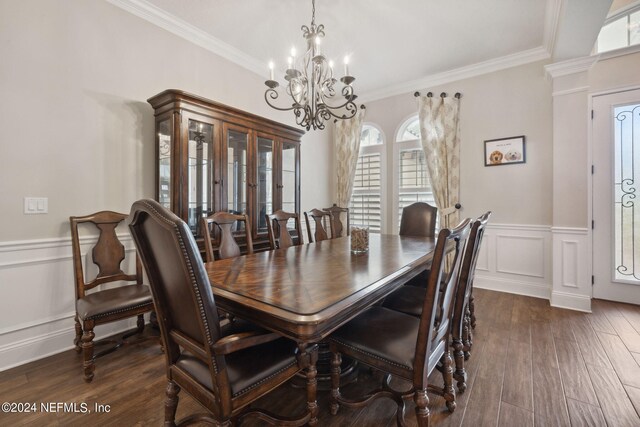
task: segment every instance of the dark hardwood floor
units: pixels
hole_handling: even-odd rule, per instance
[[[640,426],[640,307],[597,300],[593,301],[593,314],[588,314],[553,308],[544,300],[477,289],[476,294],[477,325],[472,356],[468,363],[468,390],[458,396],[458,406],[453,414],[448,413],[442,398],[430,394],[433,426]],[[81,357],[72,350],[0,373],[0,402],[37,403],[37,412],[17,414],[0,413],[0,425],[129,426],[162,426],[165,381],[164,358],[156,341],[145,341],[119,350],[98,360],[94,380],[88,385],[82,380]],[[341,409],[335,417],[328,413],[328,392],[319,391],[319,426],[395,426],[395,404],[381,399],[363,410]],[[304,392],[286,384],[257,404],[268,405],[272,411],[292,414],[304,407]],[[357,382],[342,389],[348,395],[372,388],[381,378],[380,374],[363,369]],[[65,403],[87,404],[88,413],[42,412],[41,404],[59,403]],[[185,393],[181,393],[177,419],[204,410]],[[412,404],[407,402],[407,425],[416,426]],[[109,405],[109,412],[96,413],[95,404]],[[244,425],[259,426],[258,422],[249,422]],[[433,379],[439,383],[438,374]]]

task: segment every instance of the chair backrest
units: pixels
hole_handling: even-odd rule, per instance
[[[472,285],[475,273],[475,270],[483,236],[487,224],[492,212],[488,211],[480,217],[472,222],[471,229],[465,250],[459,277],[459,282],[456,294],[453,321],[453,333],[455,338],[462,337],[463,319],[472,289]]]
[[[127,281],[142,284],[142,269],[140,260],[136,254],[136,274],[127,274],[122,270],[121,265],[125,258],[125,248],[117,237],[116,230],[117,226],[127,218],[126,214],[109,211],[101,211],[85,216],[73,216],[69,217],[72,240],[72,255],[76,288],[76,299],[84,297],[85,292],[101,284],[117,281]],[[86,281],[80,244],[79,224],[92,223],[99,232],[98,240],[92,251],[92,261],[98,268],[98,272],[94,280]]]
[[[271,249],[282,248],[287,248],[296,245],[302,245],[304,242],[301,227],[300,218],[297,213],[290,213],[279,210],[271,214],[266,214],[268,232]],[[290,219],[294,219],[294,225],[298,238],[298,242],[295,243],[292,236],[287,228],[287,224]],[[278,241],[279,245],[276,245],[276,240]]]
[[[399,235],[429,237],[435,237],[435,231],[438,209],[435,207],[423,202],[417,202],[403,208],[401,219]]]
[[[223,401],[230,398],[230,387],[224,357],[212,355],[212,346],[221,336],[218,314],[209,280],[200,254],[192,233],[184,221],[155,201],[151,200],[139,200],[132,205],[129,226],[147,274],[152,293],[163,343],[168,370],[174,364],[185,350],[209,367],[213,389]]]
[[[444,229],[439,232],[427,285],[416,345],[414,364],[414,386],[422,386],[427,384],[427,378],[430,371],[429,367],[438,362],[440,356],[436,350],[442,345],[444,350],[444,341],[449,339],[450,326],[453,304],[462,258],[463,251],[470,229],[470,219],[466,219],[453,229]],[[445,269],[447,262],[449,248],[451,248],[450,265],[448,269],[449,273],[443,284]]]
[[[348,208],[340,207],[335,204],[334,203],[331,207],[323,209],[325,211],[331,213],[331,239],[348,235],[350,227],[349,210]]]
[[[238,215],[226,212],[217,212],[212,215],[201,218],[201,226],[204,237],[204,243],[207,263],[215,260],[213,245],[211,224],[215,225],[218,231],[218,259],[225,259],[240,256],[241,252],[240,248],[234,237],[234,224],[243,223],[246,236],[247,254],[253,254],[253,246],[251,234],[251,229],[248,216],[244,214]]]
[[[312,210],[304,212],[309,242],[314,243],[314,234],[315,236],[315,241],[320,241],[330,239],[326,229],[327,221],[332,228],[333,224],[331,220],[332,216],[330,212],[318,210],[319,209],[312,209]],[[312,234],[311,225],[312,220],[315,224],[315,232]]]

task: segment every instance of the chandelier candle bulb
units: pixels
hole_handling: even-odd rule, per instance
[[[350,242],[351,252],[355,254],[364,253],[368,251],[369,245],[369,230],[367,227],[363,228],[355,227],[351,227],[350,234],[351,240]]]
[[[270,78],[271,81],[275,80],[274,77],[274,63],[271,61],[270,63],[269,61]]]
[[[348,66],[349,62],[349,58],[350,57],[346,56],[344,58],[344,70],[345,76],[349,76],[349,70]]]

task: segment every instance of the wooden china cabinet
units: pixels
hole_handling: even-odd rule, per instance
[[[267,229],[265,215],[279,209],[300,213],[300,141],[304,131],[178,90],[166,90],[148,99],[155,112],[156,182],[156,199],[179,216],[187,223],[198,240],[203,236],[198,223],[201,217],[218,211],[247,214],[250,218],[254,245],[257,250],[268,245]],[[245,230],[237,230],[243,235]]]

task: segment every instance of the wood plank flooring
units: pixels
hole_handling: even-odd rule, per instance
[[[544,300],[476,289],[477,325],[471,359],[467,363],[468,374],[467,391],[457,396],[457,411],[449,414],[441,397],[429,395],[433,426],[640,426],[640,307],[597,300],[593,301],[593,314],[588,314],[553,308]],[[72,350],[0,373],[0,402],[37,403],[37,411],[30,413],[0,413],[0,425],[23,426],[155,426],[162,425],[165,381],[164,357],[156,341],[151,340],[123,348],[98,360],[94,382],[85,385],[81,377],[81,357]],[[391,401],[379,400],[367,408],[356,410],[341,408],[336,417],[328,413],[328,392],[319,391],[319,426],[395,426],[395,406]],[[293,415],[304,408],[304,392],[286,384],[255,404],[284,415]],[[343,388],[344,395],[357,395],[377,386],[382,377],[379,372],[362,369],[358,381]],[[183,391],[178,410],[178,418],[205,410]],[[77,412],[43,412],[41,405],[59,403],[76,404]],[[407,402],[407,425],[416,426],[413,403]],[[108,412],[95,412],[95,404],[109,405]],[[433,383],[442,384],[437,372],[432,377]],[[82,413],[81,403],[86,403],[90,413]],[[258,421],[248,421],[245,425],[260,426]]]

